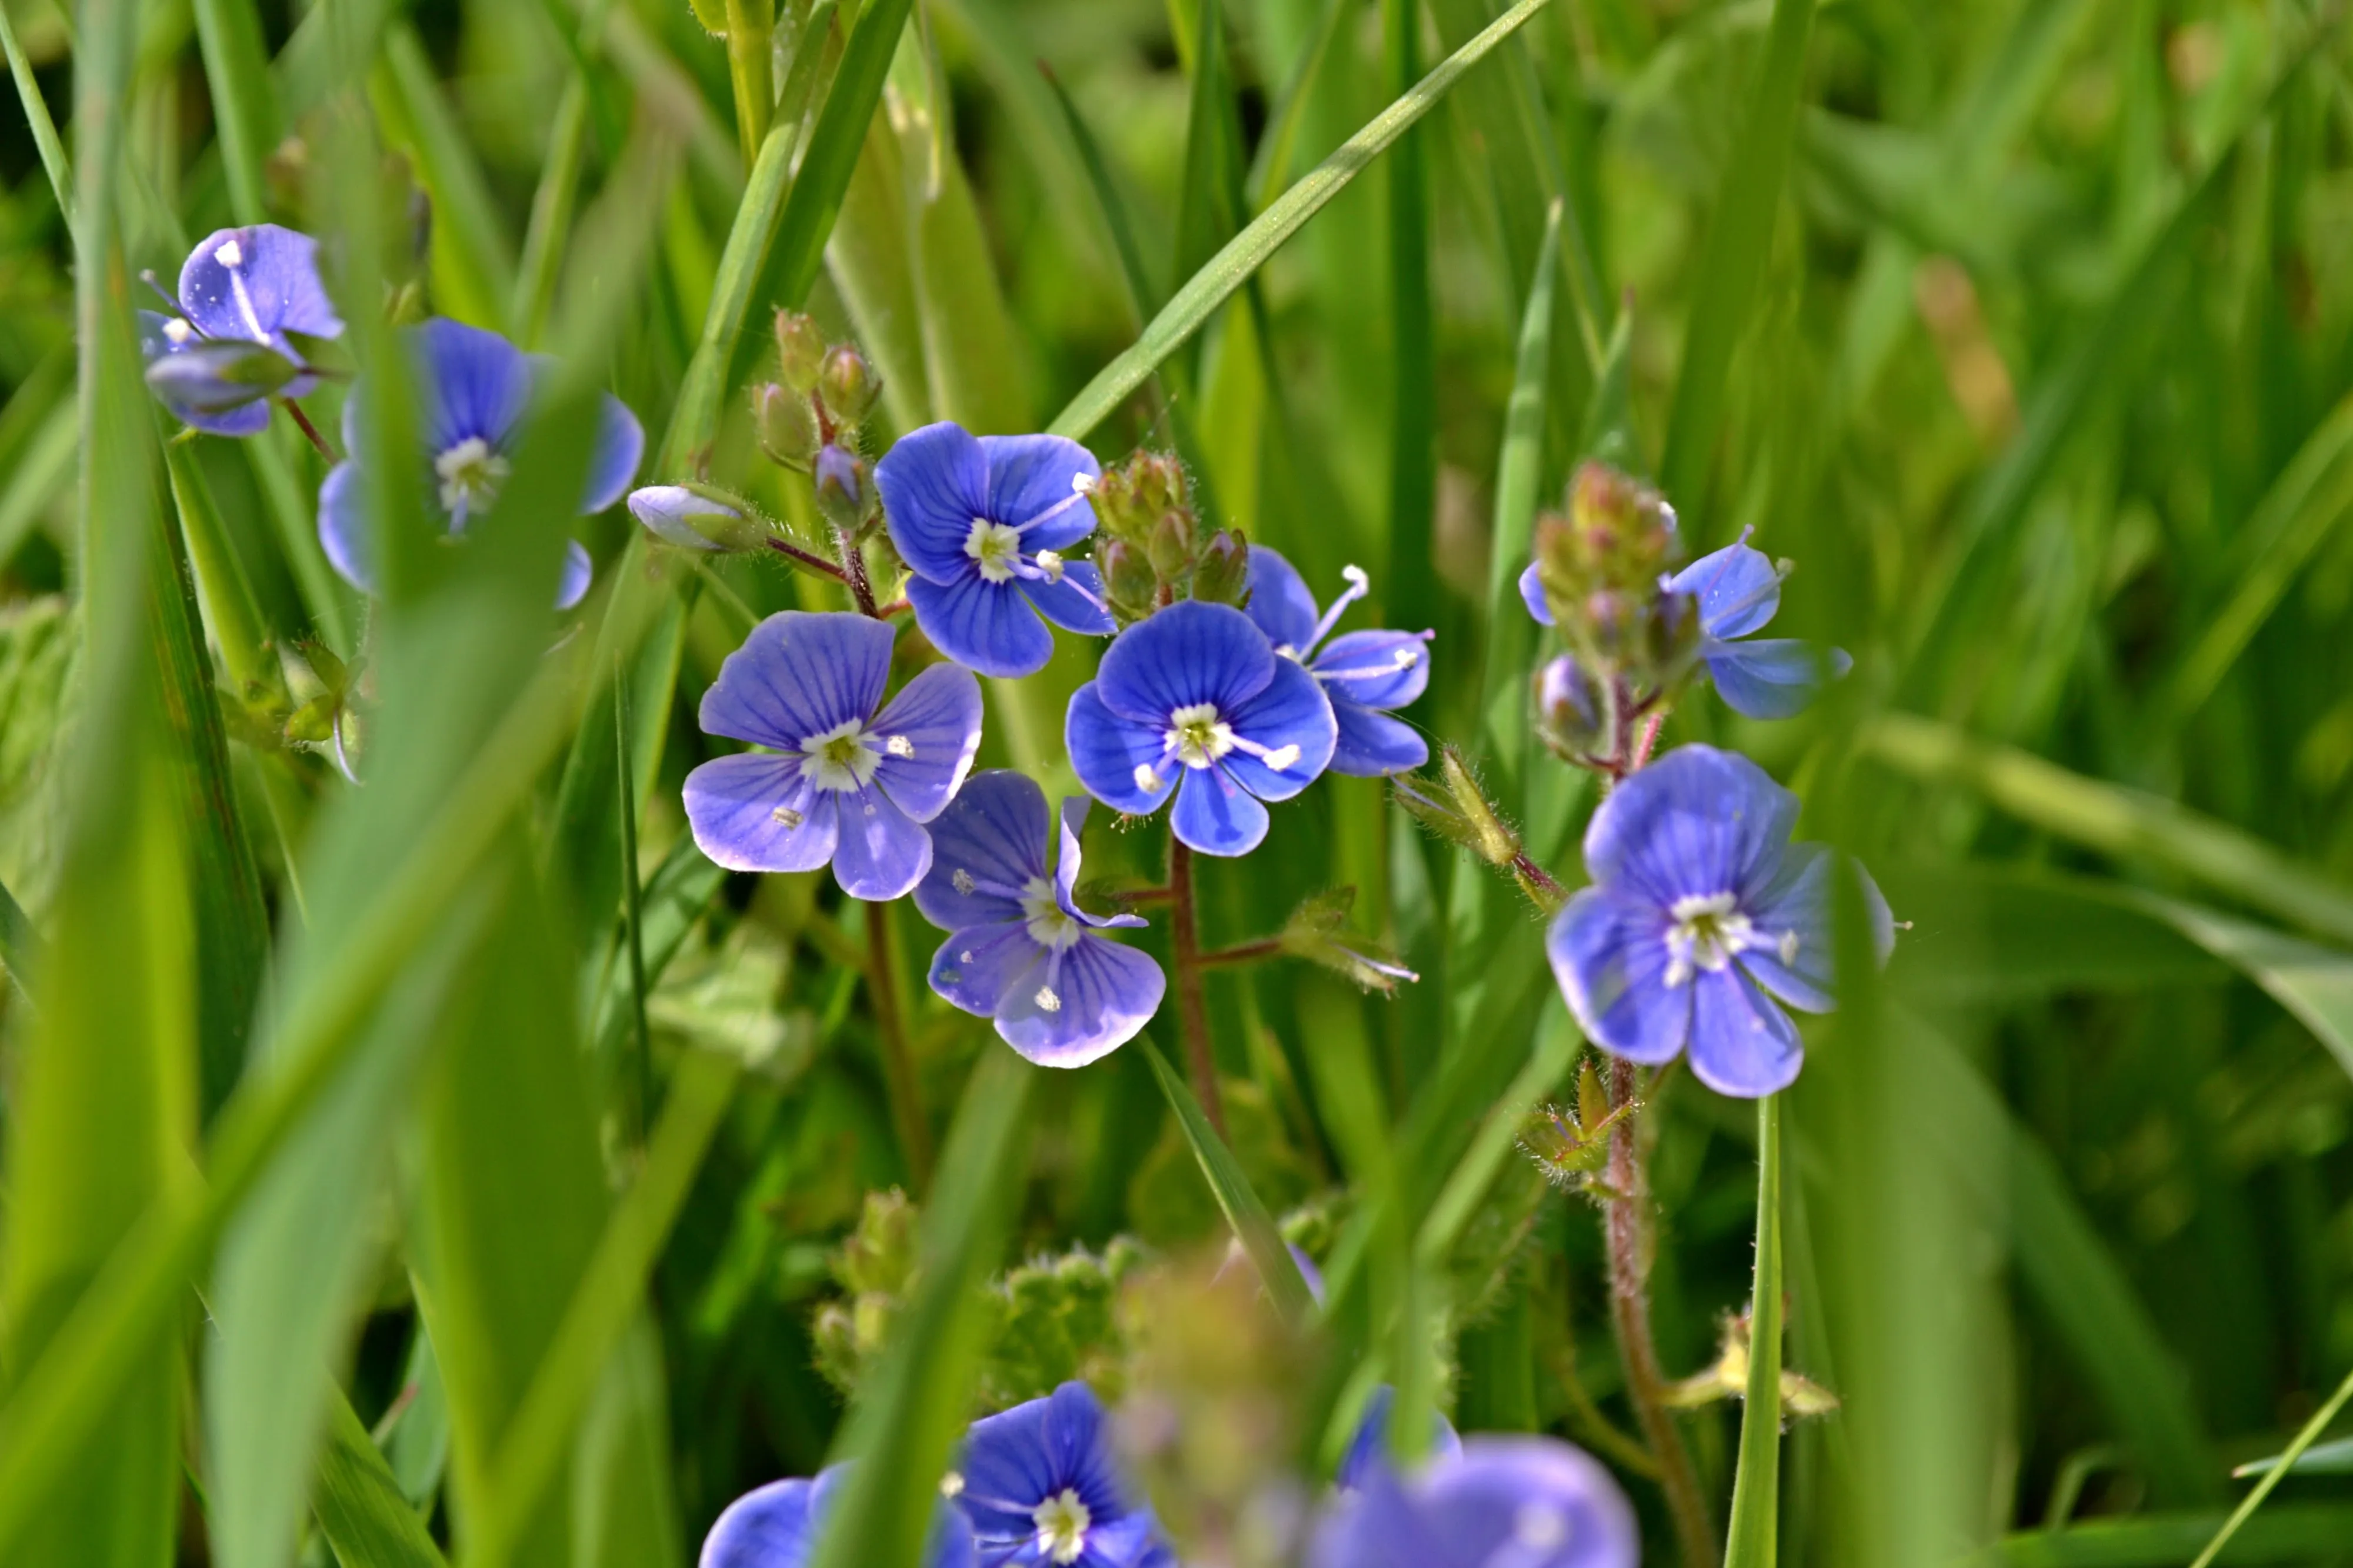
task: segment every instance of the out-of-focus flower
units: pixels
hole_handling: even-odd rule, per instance
[[[1338,737],[1330,765],[1333,772],[1357,776],[1379,776],[1409,771],[1428,762],[1428,744],[1418,732],[1386,711],[1406,706],[1420,697],[1430,679],[1427,645],[1435,633],[1376,630],[1350,632],[1325,642],[1347,605],[1369,591],[1366,574],[1353,565],[1345,571],[1348,587],[1322,612],[1297,570],[1282,554],[1260,545],[1248,552],[1249,617],[1265,633],[1278,654],[1303,664],[1323,686],[1334,710]]]
[[[511,470],[512,448],[548,362],[527,354],[496,333],[437,317],[405,333],[421,406],[418,426],[427,489],[451,536],[462,535],[471,520],[488,510]],[[320,492],[318,525],[322,547],[339,574],[363,591],[374,591],[375,543],[357,461],[349,458],[329,472]],[[585,514],[603,510],[626,493],[643,453],[643,429],[627,407],[608,394],[603,395],[579,510]],[[586,595],[592,573],[589,556],[577,542],[569,542],[555,607],[568,609]],[[347,452],[359,448],[363,387],[356,387],[344,405],[343,435]]]
[[[1581,1450],[1549,1436],[1481,1436],[1464,1441],[1460,1455],[1436,1461],[1404,1479],[1383,1467],[1375,1467],[1359,1489],[1345,1495],[1318,1534],[1310,1561],[1313,1568],[1635,1568],[1641,1558],[1634,1512],[1609,1472]]]
[[[1788,842],[1799,800],[1746,758],[1702,745],[1687,745],[1630,775],[1595,811],[1583,844],[1591,886],[1576,894],[1554,921],[1547,952],[1568,1005],[1588,1037],[1607,1050],[1641,1063],[1662,1064],[1688,1047],[1694,1074],[1721,1094],[1755,1099],[1792,1083],[1802,1063],[1802,1042],[1779,1001],[1813,1013],[1833,1007],[1831,900],[1837,859],[1826,847]],[[1881,959],[1894,945],[1893,920],[1873,884],[1859,870]]]
[[[882,499],[891,541],[913,574],[906,593],[920,627],[941,652],[978,673],[1005,677],[1027,675],[1042,668],[1053,651],[1048,621],[1072,632],[1104,637],[1115,630],[1094,565],[1063,554],[1096,529],[1089,499],[1101,468],[1092,456],[1074,441],[1049,435],[976,437],[954,423],[942,421],[902,437],[876,465],[872,479]]]
[[[141,339],[150,385],[176,416],[197,429],[222,436],[251,436],[268,426],[270,396],[301,397],[316,385],[304,353],[288,334],[316,338],[340,337],[344,328],[318,277],[315,239],[298,232],[267,224],[216,231],[195,247],[183,266],[176,291],[182,316],[139,311]]]
[[[1118,1466],[1104,1410],[1086,1384],[1071,1381],[1051,1394],[973,1424],[945,1489],[971,1524],[981,1568],[1175,1568],[1151,1510]]]
[[[683,798],[696,843],[711,859],[733,870],[807,871],[831,862],[837,880],[849,896],[871,901],[896,898],[914,888],[933,864],[933,840],[923,826],[940,815],[964,781],[980,741],[981,695],[971,673],[952,666],[934,666],[911,679],[886,708],[881,704],[893,640],[890,625],[853,614],[786,611],[763,621],[728,658],[701,703],[702,730],[770,748],[706,762],[688,775]]]
[[[1158,1010],[1166,977],[1149,956],[1098,934],[1105,928],[1144,926],[1138,915],[1092,915],[1078,905],[1073,893],[1081,864],[1080,832],[1091,803],[1082,796],[1061,803],[1057,865],[1048,871],[1047,803],[1039,785],[1016,772],[995,770],[975,774],[931,826],[934,863],[914,892],[917,908],[931,922],[951,933],[932,960],[932,989],[962,1010],[994,1018],[999,1035],[1023,1057],[1045,1066],[1075,1067],[1098,1059],[1133,1037]]]
[[[1699,603],[1702,637],[1700,654],[1722,699],[1737,712],[1755,719],[1781,719],[1799,712],[1816,694],[1826,668],[1834,677],[1845,675],[1852,658],[1841,649],[1819,650],[1800,639],[1745,639],[1769,622],[1778,608],[1781,574],[1767,557],[1746,543],[1751,530],[1744,530],[1739,541],[1693,562],[1667,582],[1669,591],[1694,595]]]
[[[1066,745],[1080,780],[1093,796],[1124,814],[1146,815],[1176,794],[1171,829],[1183,843],[1204,854],[1238,857],[1262,841],[1270,822],[1263,803],[1286,800],[1306,787],[1329,763],[1338,737],[1331,705],[1321,685],[1296,661],[1277,657],[1263,633],[1240,610],[1187,600],[1164,608],[1122,633],[1103,658],[1096,679],[1074,692],[1066,717]]]
[[[1365,1488],[1376,1470],[1391,1470],[1388,1427],[1397,1393],[1392,1384],[1383,1384],[1374,1388],[1334,1479],[1343,1491]],[[1436,1465],[1461,1458],[1462,1439],[1442,1414],[1433,1410],[1430,1440],[1424,1462]]]
[[[697,1568],[804,1568],[811,1560],[826,1518],[837,1502],[849,1467],[836,1464],[811,1479],[795,1479],[774,1481],[742,1496],[723,1511],[705,1539]],[[976,1559],[971,1531],[959,1512],[944,1502],[937,1507],[923,1559],[923,1568],[973,1568]]]

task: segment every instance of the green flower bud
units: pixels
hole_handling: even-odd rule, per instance
[[[772,382],[754,388],[752,400],[754,423],[762,447],[773,460],[786,467],[807,471],[822,443],[815,412],[807,395]]]
[[[1148,535],[1145,551],[1153,568],[1163,582],[1179,582],[1192,564],[1193,546],[1190,520],[1184,512],[1171,511],[1162,515]]]
[[[873,494],[868,465],[840,447],[828,444],[818,452],[815,466],[815,498],[818,510],[828,523],[846,533],[855,533],[867,516]]]
[[[780,370],[785,384],[804,395],[815,391],[827,352],[823,333],[812,317],[803,313],[778,310],[774,323],[778,348]]]
[[[1247,599],[1248,548],[1245,537],[1237,530],[1220,530],[1211,538],[1195,570],[1193,598],[1240,606]]]
[[[1123,621],[1132,621],[1148,616],[1155,605],[1158,581],[1144,551],[1124,539],[1113,538],[1095,549],[1093,559],[1101,574],[1113,614]]]
[[[867,361],[852,347],[841,344],[826,353],[818,375],[818,388],[827,411],[839,426],[855,428],[872,406],[881,390],[881,381]]]

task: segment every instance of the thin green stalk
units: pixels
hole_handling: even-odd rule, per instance
[[[1202,980],[1203,960],[1198,944],[1192,849],[1171,834],[1168,880],[1171,895],[1171,948],[1178,996],[1180,1026],[1186,1048],[1188,1071],[1207,1118],[1222,1139],[1227,1133],[1205,1005]]]
[[[919,1196],[928,1192],[933,1173],[934,1154],[928,1121],[922,1104],[920,1082],[906,1033],[889,904],[870,901],[864,905],[868,941],[867,976],[873,1006],[889,1101],[896,1132],[907,1158],[911,1178]]]
[[[2248,1519],[2256,1511],[2283,1478],[2293,1470],[2299,1457],[2330,1424],[2353,1395],[2353,1373],[2349,1373],[2327,1403],[2314,1414],[2277,1460],[2233,1511],[2191,1564],[2189,1568],[2209,1568]]]
[[[1748,1372],[1725,1554],[1727,1568],[1772,1568],[1777,1560],[1780,1412],[1782,1256],[1780,1109],[1778,1096],[1768,1095],[1758,1100],[1758,1192]]]
[[[1389,605],[1396,625],[1418,627],[1432,625],[1441,605],[1432,559],[1437,475],[1436,350],[1430,236],[1429,195],[1422,133],[1409,130],[1399,137],[1387,162],[1391,306],[1393,389],[1389,470]],[[1382,16],[1388,90],[1399,95],[1410,89],[1419,72],[1420,0],[1383,0]]]
[[[629,748],[628,683],[623,663],[617,658],[614,694],[624,917],[624,937],[630,975],[635,1050],[635,1094],[634,1131],[642,1152],[652,1116],[651,1045],[647,1008],[647,984],[642,931],[642,913],[636,828],[637,816]]]
[[[574,71],[556,107],[542,177],[533,197],[511,316],[523,344],[537,345],[544,331],[565,251],[586,145],[590,91],[585,72]]]
[[[725,0],[727,55],[739,136],[739,147],[746,168],[752,166],[767,134],[774,106],[772,74],[772,42],[775,23],[773,0]]]
[[[189,557],[195,569],[206,621],[230,677],[242,695],[280,687],[283,682],[276,661],[267,647],[267,637],[250,587],[227,537],[221,515],[192,448],[185,442],[171,442],[165,447],[171,487]]]

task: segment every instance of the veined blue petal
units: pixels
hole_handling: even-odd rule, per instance
[[[1729,639],[1746,636],[1767,625],[1778,611],[1781,582],[1770,558],[1746,543],[1746,531],[1741,541],[1697,559],[1673,576],[1667,584],[1671,591],[1697,595],[1703,631],[1710,637]]]
[[[1061,911],[1091,929],[1141,928],[1148,923],[1143,917],[1132,914],[1094,915],[1076,903],[1075,889],[1082,864],[1082,831],[1092,802],[1084,795],[1065,798],[1060,806],[1058,858],[1053,883],[1055,901]]]
[[[1825,668],[1834,676],[1843,675],[1852,665],[1852,659],[1841,649],[1821,650],[1799,639],[1757,639],[1737,642],[1708,641],[1702,654],[1720,697],[1736,711],[1757,720],[1789,718],[1802,710],[1818,691]]]
[[[1097,1060],[1134,1037],[1156,1012],[1165,992],[1165,978],[1158,965],[1145,953],[1089,932],[1009,986],[995,1015],[1000,1036],[1021,1056],[1042,1066],[1074,1068]]]
[[[639,467],[645,440],[642,426],[632,412],[617,398],[607,393],[600,399],[598,421],[581,509],[583,514],[599,512],[613,504],[628,490]]]
[[[1098,682],[1088,682],[1073,694],[1066,713],[1065,747],[1080,782],[1093,797],[1115,810],[1133,816],[1148,815],[1163,803],[1176,784],[1176,774],[1187,771],[1165,754],[1162,730],[1113,712],[1101,700]],[[1138,769],[1152,770],[1152,783],[1138,782]]]
[[[1626,778],[1593,814],[1584,842],[1585,860],[1595,882],[1608,887],[1623,883],[1663,910],[1680,898],[1728,892],[1774,874],[1798,813],[1798,799],[1745,757],[1694,743],[1678,748]]]
[[[913,894],[917,909],[933,924],[952,932],[1023,920],[1022,894],[1031,880],[1047,877],[1047,807],[1043,790],[1032,780],[1016,771],[997,769],[973,774],[930,826],[934,845],[934,865]],[[994,1001],[977,1010],[994,1012]]]
[[[1241,612],[1226,605],[1187,600],[1165,607],[1123,632],[1103,656],[1095,684],[1104,705],[1130,719],[1162,726],[1178,708],[1212,702],[1227,716],[1268,687],[1280,662],[1264,635]]]
[[[1083,446],[1064,437],[1039,435],[979,437],[978,443],[987,466],[987,502],[982,515],[996,522],[1020,529],[1051,511],[1053,516],[1023,530],[1024,552],[1066,549],[1092,532],[1098,521],[1090,503],[1072,482],[1082,476],[1090,486],[1101,476],[1100,463]]]
[[[895,549],[918,577],[946,584],[971,572],[974,562],[964,551],[975,520],[988,517],[989,462],[979,440],[951,421],[920,427],[899,439],[876,465],[873,479],[885,509],[887,529]]]
[[[1264,546],[1251,545],[1247,557],[1247,580],[1250,596],[1244,611],[1278,649],[1288,648],[1294,657],[1304,657],[1309,650],[1320,613],[1319,605],[1296,568],[1280,553]]]
[[[1742,906],[1765,942],[1740,954],[1737,961],[1771,994],[1790,1005],[1814,1013],[1831,1012],[1835,1005],[1832,884],[1839,858],[1824,845],[1803,843],[1789,846],[1777,878],[1767,886],[1743,895]],[[1860,880],[1876,959],[1883,963],[1892,952],[1894,937],[1894,919],[1882,894],[1867,872],[1849,862]]]
[[[946,657],[979,673],[1006,678],[1024,676],[1041,669],[1052,654],[1052,637],[1015,579],[993,584],[970,569],[942,582],[917,574],[908,581],[907,595],[918,625],[929,640]]]
[[[1083,1383],[1069,1382],[1051,1394],[973,1423],[954,1466],[963,1483],[954,1499],[972,1525],[984,1564],[1008,1561],[1002,1548],[1037,1542],[1037,1505],[1066,1489],[1075,1492],[1094,1523],[1107,1526],[1145,1510],[1143,1501],[1119,1470],[1111,1445],[1108,1418],[1095,1396]]]
[[[315,239],[273,224],[215,231],[194,247],[177,280],[180,303],[192,323],[206,336],[269,342],[285,352],[291,351],[288,331],[322,339],[339,336],[344,329],[317,274]]]
[[[705,731],[790,751],[850,720],[866,721],[879,705],[887,677],[893,637],[888,624],[851,613],[785,611],[765,619],[723,662],[719,676],[702,700],[699,722]]]
[[[702,763],[689,774],[683,788],[683,802],[695,841],[706,857],[728,869],[753,871],[808,871],[824,865],[834,854],[837,843],[837,815],[834,797],[813,789],[801,772],[797,759],[761,753],[740,753]]]
[[[1047,950],[1028,932],[1026,921],[1018,918],[953,931],[935,952],[927,975],[932,990],[958,1008],[979,1016],[993,1016],[1018,988],[1040,984],[1033,976],[1042,974]]]
[[[1337,732],[1333,706],[1321,683],[1295,660],[1278,658],[1272,678],[1261,690],[1222,714],[1238,739],[1277,753],[1294,748],[1297,754],[1279,770],[1256,754],[1239,749],[1227,754],[1220,764],[1229,777],[1250,794],[1267,801],[1283,801],[1300,793],[1328,766],[1336,745]]]
[[[1332,773],[1362,777],[1388,776],[1417,769],[1428,762],[1429,749],[1423,735],[1403,721],[1336,698],[1332,702],[1336,729],[1336,742],[1328,766]]]
[[[1693,1017],[1689,1047],[1692,1069],[1701,1082],[1726,1096],[1752,1099],[1778,1091],[1794,1081],[1802,1065],[1803,1050],[1798,1032],[1786,1012],[1736,963],[1719,971],[1701,971],[1694,979]]]
[[[913,678],[873,720],[872,729],[881,739],[882,753],[874,782],[902,811],[918,823],[928,822],[940,814],[964,783],[978,746],[982,726],[982,698],[976,680],[970,671],[952,665],[934,665]]]
[[[1395,710],[1419,699],[1428,686],[1430,669],[1428,643],[1431,634],[1399,631],[1368,630],[1344,634],[1327,643],[1308,666],[1337,701],[1345,700],[1372,710]]]
[[[1692,995],[1689,984],[1667,986],[1666,919],[1662,910],[1608,889],[1595,886],[1577,892],[1556,919],[1547,935],[1546,951],[1558,984],[1577,1025],[1594,1043],[1630,1060],[1656,1065],[1671,1059],[1684,1046],[1691,1028]]]
[[[536,378],[527,355],[501,335],[442,318],[432,318],[409,331],[417,359],[418,389],[423,404],[420,429],[427,457],[438,455],[470,438],[481,440],[493,449],[503,451],[527,410]]]
[[[865,901],[879,902],[899,898],[915,888],[933,863],[933,846],[928,831],[894,805],[876,784],[839,795],[839,836],[833,860],[834,877],[845,894]]]
[[[1524,604],[1534,619],[1542,626],[1550,626],[1556,623],[1542,583],[1540,567],[1532,562],[1522,573],[1517,581],[1518,589]]]
[[[1181,768],[1184,776],[1170,823],[1175,836],[1198,852],[1220,857],[1236,857],[1246,854],[1261,843],[1269,828],[1269,813],[1258,799],[1216,767],[1198,769]]]
[[[1060,583],[1028,578],[1018,579],[1021,593],[1041,615],[1055,625],[1083,636],[1111,636],[1117,630],[1116,624],[1107,609],[1103,588],[1097,568],[1088,561],[1064,562]]]
[[[364,502],[364,488],[355,463],[346,460],[332,468],[322,483],[319,498],[317,524],[322,551],[339,575],[363,592],[374,592],[374,541]]]

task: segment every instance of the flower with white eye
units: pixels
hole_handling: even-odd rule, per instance
[[[293,230],[268,224],[215,231],[194,247],[180,271],[176,299],[180,316],[143,310],[138,313],[148,381],[158,397],[184,423],[210,434],[240,437],[255,435],[269,426],[270,397],[303,397],[318,384],[292,335],[325,340],[339,337],[345,329],[318,276],[315,239]]]
[[[981,1568],[1174,1568],[1175,1559],[1148,1505],[1119,1467],[1111,1445],[1110,1422],[1096,1397],[1083,1383],[1069,1382],[1052,1393],[972,1424],[955,1468],[964,1483],[954,1499],[972,1526]]]
[[[1324,687],[1334,711],[1338,737],[1330,764],[1332,772],[1358,776],[1380,776],[1410,771],[1429,761],[1428,743],[1412,727],[1388,714],[1419,700],[1428,685],[1430,631],[1363,630],[1331,636],[1345,607],[1369,592],[1369,578],[1354,565],[1343,572],[1348,586],[1321,611],[1295,566],[1275,551],[1253,544],[1248,554],[1249,599],[1244,612],[1267,636],[1278,654],[1303,665]]]

